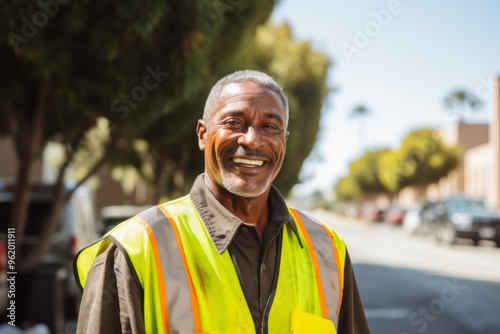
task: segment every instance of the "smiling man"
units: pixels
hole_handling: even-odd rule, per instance
[[[212,89],[206,102],[203,119],[198,121],[196,130],[200,149],[205,153],[205,172],[198,177],[188,195],[149,209],[121,224],[102,239],[82,251],[75,260],[76,280],[84,290],[78,323],[78,333],[369,333],[351,264],[344,242],[330,227],[301,212],[287,206],[281,194],[272,185],[283,163],[288,135],[288,102],[280,86],[269,75],[256,71],[239,71],[222,78]]]

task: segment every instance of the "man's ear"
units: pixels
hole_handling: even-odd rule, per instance
[[[196,130],[197,134],[199,147],[201,151],[204,151],[205,149],[206,143],[207,127],[206,122],[200,119],[198,121]]]

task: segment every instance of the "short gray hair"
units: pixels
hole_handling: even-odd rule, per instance
[[[224,87],[232,83],[254,82],[265,88],[272,90],[280,96],[286,115],[286,120],[285,124],[287,127],[288,123],[289,113],[288,100],[279,84],[270,76],[266,73],[254,70],[243,70],[241,71],[237,71],[222,78],[213,86],[209,94],[204,107],[203,119],[207,120],[212,117],[212,114],[218,106],[218,100]]]

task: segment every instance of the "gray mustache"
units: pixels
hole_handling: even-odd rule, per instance
[[[269,161],[270,162],[274,162],[275,158],[272,156],[266,153],[260,151],[252,150],[245,149],[244,147],[240,147],[235,150],[226,151],[223,156],[226,158],[231,156],[235,157],[239,157],[262,158]]]

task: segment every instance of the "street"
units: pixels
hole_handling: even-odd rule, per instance
[[[449,247],[436,245],[433,240],[409,236],[400,228],[381,223],[369,223],[341,217],[322,211],[315,211],[313,215],[333,227],[345,240],[353,263],[358,285],[372,334],[411,334],[415,333],[438,334],[500,334],[500,248],[486,242],[477,247],[465,242]]]

